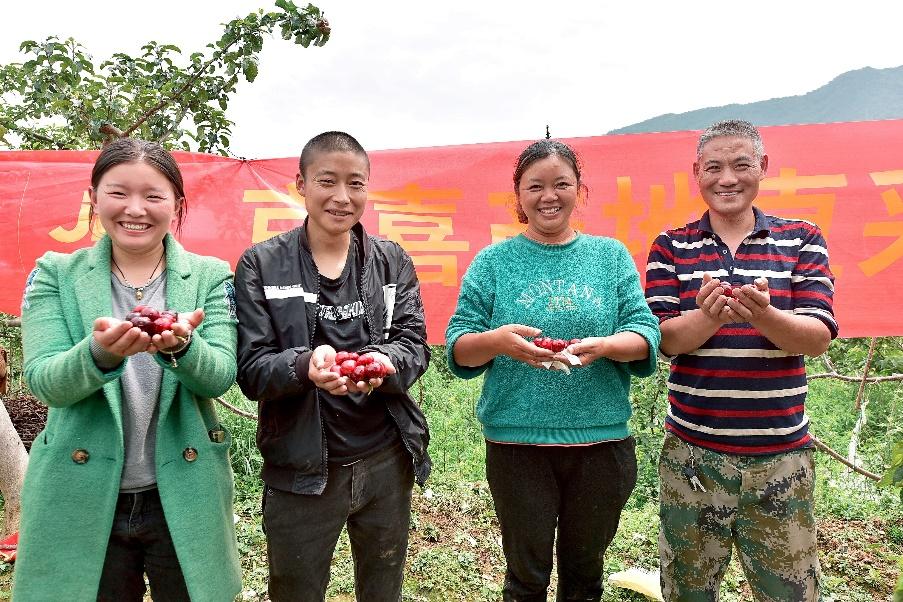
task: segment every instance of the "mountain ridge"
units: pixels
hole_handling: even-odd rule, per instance
[[[897,67],[881,68],[865,67],[840,74],[824,85],[804,94],[769,99],[743,104],[735,103],[714,107],[708,107],[680,113],[667,113],[610,131],[607,134],[617,134],[678,131],[703,129],[717,121],[725,119],[745,119],[758,126],[764,126],[892,119],[903,118],[903,65]]]

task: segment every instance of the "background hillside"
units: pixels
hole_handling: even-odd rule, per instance
[[[745,119],[758,126],[892,119],[903,118],[903,66],[880,69],[867,67],[841,74],[822,87],[802,95],[777,98],[745,104],[732,104],[716,107],[703,108],[679,114],[670,113],[661,115],[630,125],[610,131],[609,134],[676,131],[702,129],[719,120],[733,118]]]

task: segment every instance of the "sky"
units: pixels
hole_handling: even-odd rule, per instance
[[[547,123],[553,137],[566,138],[603,135],[608,131],[662,114],[806,93],[846,71],[868,66],[882,68],[903,65],[899,26],[903,19],[903,3],[874,0],[838,1],[681,2],[535,0],[470,2],[316,0],[332,26],[332,37],[324,47],[306,49],[278,38],[265,40],[256,82],[240,84],[226,114],[234,121],[231,153],[248,159],[297,156],[304,142],[322,130],[341,129],[354,135],[369,150],[531,140],[544,136]],[[222,23],[260,8],[276,10],[272,0],[219,0],[215,2],[153,1],[7,2],[0,25],[0,64],[22,60],[19,42],[53,35],[76,38],[98,62],[116,52],[134,53],[148,40],[178,44],[186,56],[220,37]]]

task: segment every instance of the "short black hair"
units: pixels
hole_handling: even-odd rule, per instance
[[[700,136],[697,145],[697,162],[701,156],[703,147],[711,140],[718,137],[738,137],[748,139],[752,144],[756,159],[760,161],[765,154],[764,145],[760,134],[757,128],[750,122],[743,120],[731,119],[733,120],[725,120],[714,123],[703,131]]]
[[[320,154],[332,152],[350,152],[362,156],[366,161],[368,171],[370,167],[369,158],[366,151],[358,141],[351,135],[340,131],[327,131],[313,137],[304,145],[299,161],[299,170],[302,176],[305,177],[305,170],[315,159]]]

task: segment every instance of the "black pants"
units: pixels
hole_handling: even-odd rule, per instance
[[[553,551],[557,527],[558,601],[600,601],[603,588],[602,577],[604,553],[616,533],[621,511],[635,486],[637,470],[633,437],[624,440],[583,446],[545,446],[486,443],[487,477],[500,524],[507,566],[503,595],[504,600],[523,602],[545,601],[553,563]]]
[[[144,574],[147,573],[152,599],[156,602],[180,602],[189,600],[189,596],[164,515],[157,488],[137,493],[122,493],[118,499],[111,534],[106,553],[97,599],[104,602],[140,602],[144,598],[145,588]]]
[[[266,534],[270,576],[269,595],[274,602],[316,602],[324,600],[329,578],[330,563],[343,526],[347,523],[354,564],[356,600],[363,602],[396,602],[400,600],[410,521],[411,495],[414,481],[413,466],[410,456],[400,444],[347,466],[330,464],[327,485],[322,495],[298,495],[267,487],[265,491],[263,520]]]

